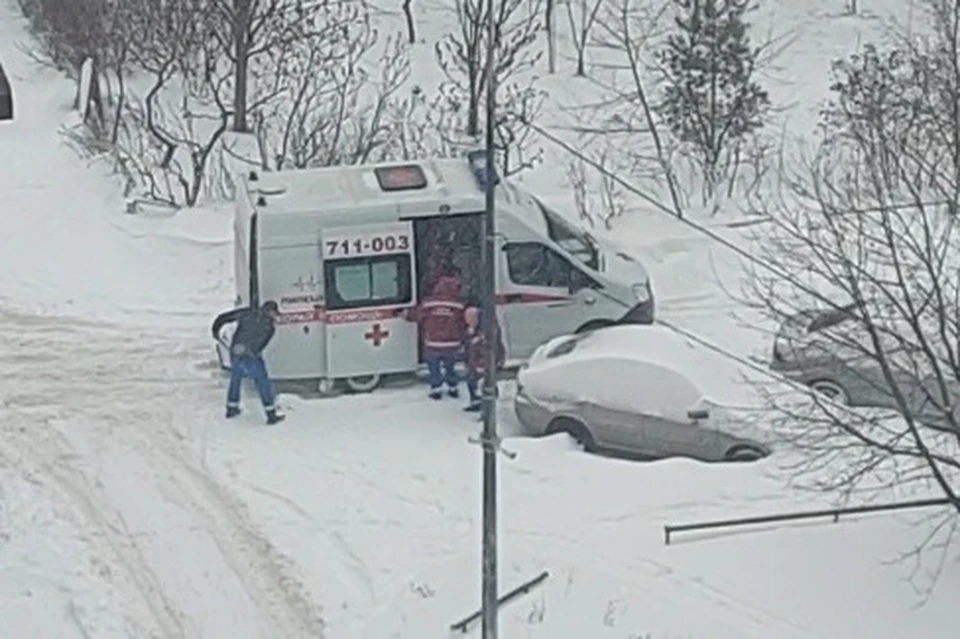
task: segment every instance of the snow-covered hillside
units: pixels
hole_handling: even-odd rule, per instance
[[[234,423],[222,420],[225,383],[214,365],[208,322],[233,300],[229,206],[190,210],[162,220],[125,215],[118,181],[79,160],[57,131],[72,122],[73,83],[32,63],[19,45],[31,46],[13,0],[0,0],[0,58],[16,90],[18,120],[0,124],[0,194],[0,637],[33,638],[420,639],[449,636],[449,625],[479,608],[480,449],[467,441],[478,428],[456,402],[428,403],[422,388],[394,388],[324,401],[282,396],[288,420],[266,429],[251,398],[247,414]],[[501,586],[505,590],[548,570],[545,584],[502,610],[502,636],[559,639],[793,639],[953,638],[960,578],[955,549],[948,553],[935,590],[924,595],[937,554],[924,555],[920,573],[909,556],[930,531],[921,512],[687,535],[665,547],[662,525],[810,508],[828,503],[827,498],[788,489],[775,457],[758,464],[710,465],[684,460],[639,463],[586,455],[561,438],[534,440],[517,437],[508,384],[499,410],[506,447],[518,455],[501,463]],[[738,322],[727,294],[740,275],[735,254],[655,211],[636,210],[617,222],[608,236],[651,267],[662,317],[744,356],[767,349],[766,335]],[[792,43],[775,70],[780,101],[791,104],[791,131],[810,129],[829,61],[880,28],[871,16],[839,17],[843,0],[809,0],[763,8],[761,24],[784,25]],[[547,162],[523,180],[563,210],[572,211],[562,176],[563,153],[548,146]],[[425,5],[420,29],[449,29],[448,17]],[[912,3],[884,2],[865,7],[879,16],[883,4],[903,17]],[[559,75],[545,81],[555,87],[582,81]],[[745,242],[733,228],[717,230],[733,242]],[[401,24],[399,12],[381,17],[387,27]],[[429,41],[421,45],[418,60],[429,60]]]

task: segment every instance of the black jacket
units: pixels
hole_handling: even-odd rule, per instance
[[[244,346],[248,355],[255,356],[260,356],[275,334],[275,324],[268,314],[257,308],[243,307],[220,314],[214,321],[212,327],[212,333],[215,339],[220,340],[219,333],[225,325],[231,322],[237,322],[237,326],[232,338],[230,346],[232,353],[235,346],[240,345]]]

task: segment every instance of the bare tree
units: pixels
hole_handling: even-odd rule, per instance
[[[834,384],[838,398],[893,410],[862,412],[825,399],[799,403],[779,393],[767,393],[778,418],[778,431],[802,454],[791,468],[798,473],[798,482],[814,489],[846,493],[939,491],[953,504],[952,527],[960,508],[960,244],[956,201],[960,179],[956,140],[960,125],[960,51],[957,33],[958,5],[951,0],[934,42],[922,47],[905,38],[883,54],[875,47],[834,65],[833,99],[823,114],[824,140],[796,174],[786,178],[777,201],[765,203],[772,216],[772,228],[755,242],[758,265],[752,268],[747,289],[751,301],[775,324],[809,339],[798,361],[789,340],[780,344],[779,360],[812,364],[826,355],[841,359],[844,383]]]
[[[110,21],[107,16],[117,8],[111,0],[18,0],[21,9],[27,19],[32,33],[41,46],[41,54],[47,62],[75,77],[79,72],[80,66],[86,58],[100,59],[101,45],[111,37],[108,28]]]
[[[567,11],[573,42],[576,52],[576,76],[586,76],[585,63],[585,54],[591,31],[595,23],[601,6],[604,0],[581,0],[577,3],[578,11],[574,11],[574,0],[567,0]]]
[[[285,55],[278,57],[271,73],[273,80],[268,92],[276,97],[267,101],[254,112],[255,129],[260,145],[265,167],[277,169],[354,163],[382,159],[389,151],[397,124],[391,120],[401,100],[396,95],[409,76],[409,62],[404,39],[397,35],[382,41],[362,6],[340,3],[327,7],[323,23],[326,28],[291,46]],[[378,68],[377,76],[372,74],[368,67]]]
[[[613,221],[624,213],[626,206],[626,194],[622,185],[613,178],[626,168],[619,164],[623,156],[610,144],[600,149],[584,150],[567,166],[567,175],[573,194],[574,206],[580,218],[588,223],[592,227],[601,222],[608,230],[612,227]]]
[[[497,84],[504,84],[532,69],[542,55],[532,50],[541,29],[539,5],[541,0],[505,0],[495,3],[488,0],[456,0],[455,7],[459,31],[449,34],[435,45],[436,58],[448,80],[444,89],[455,102],[466,102],[466,135],[473,137],[479,135],[481,122],[480,105],[486,86],[487,43],[487,16],[492,7],[495,11],[496,33],[494,71]]]
[[[556,0],[545,0],[545,33],[547,41],[548,65],[548,73],[553,74],[556,72]]]
[[[683,217],[683,203],[673,167],[670,150],[661,134],[653,103],[643,78],[650,61],[645,58],[645,52],[651,49],[663,32],[663,22],[667,6],[654,7],[640,0],[613,0],[605,5],[596,19],[598,32],[594,34],[595,46],[620,53],[624,58],[616,70],[626,72],[628,79],[626,89],[614,85],[607,87],[610,94],[597,108],[613,114],[595,114],[590,119],[613,125],[621,139],[620,146],[631,159],[630,163],[641,172],[649,173],[652,164],[658,185],[666,181],[667,193],[673,211],[679,217]]]
[[[207,37],[212,17],[209,6],[200,0],[129,0],[136,3],[136,11],[143,24],[152,27],[138,43],[133,56],[139,72],[148,74],[151,84],[142,98],[130,97],[125,113],[128,124],[122,128],[115,151],[116,161],[130,178],[143,184],[147,197],[174,205],[194,206],[210,185],[209,167],[220,138],[227,129],[232,111],[223,99],[224,89],[233,78],[233,70],[216,41]]]
[[[543,149],[534,145],[535,138],[528,123],[535,121],[539,118],[545,99],[545,93],[531,86],[517,83],[512,83],[500,88],[499,109],[495,117],[494,136],[499,174],[506,178],[534,167],[543,159]]]
[[[318,22],[326,16],[325,11],[330,3],[325,0],[307,4],[300,0],[211,0],[211,8],[215,10],[216,19],[212,21],[210,33],[216,40],[233,65],[232,98],[234,115],[233,130],[239,132],[249,132],[247,113],[252,110],[249,101],[250,68],[258,58],[285,47],[290,43],[305,40],[316,30],[324,30],[330,26]]]

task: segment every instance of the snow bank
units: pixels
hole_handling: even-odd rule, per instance
[[[181,209],[170,215],[159,217],[128,215],[114,221],[114,226],[130,238],[155,240],[159,238],[178,241],[183,243],[209,247],[226,246],[232,247],[233,233],[232,229],[233,217],[233,207],[229,203],[215,206]]]

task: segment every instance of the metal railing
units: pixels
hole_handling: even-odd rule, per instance
[[[544,570],[537,576],[525,582],[497,599],[496,604],[497,609],[502,605],[511,601],[519,596],[527,593],[532,589],[547,579],[549,572]],[[483,607],[472,614],[450,625],[451,631],[465,633],[468,631],[469,625],[481,618],[483,611]]]
[[[734,527],[786,521],[828,517],[832,517],[834,523],[839,521],[840,516],[847,515],[938,506],[946,506],[954,503],[949,499],[943,498],[850,507],[819,510],[751,517],[672,525],[664,525],[664,537],[665,545],[669,545],[673,534],[690,531]]]

